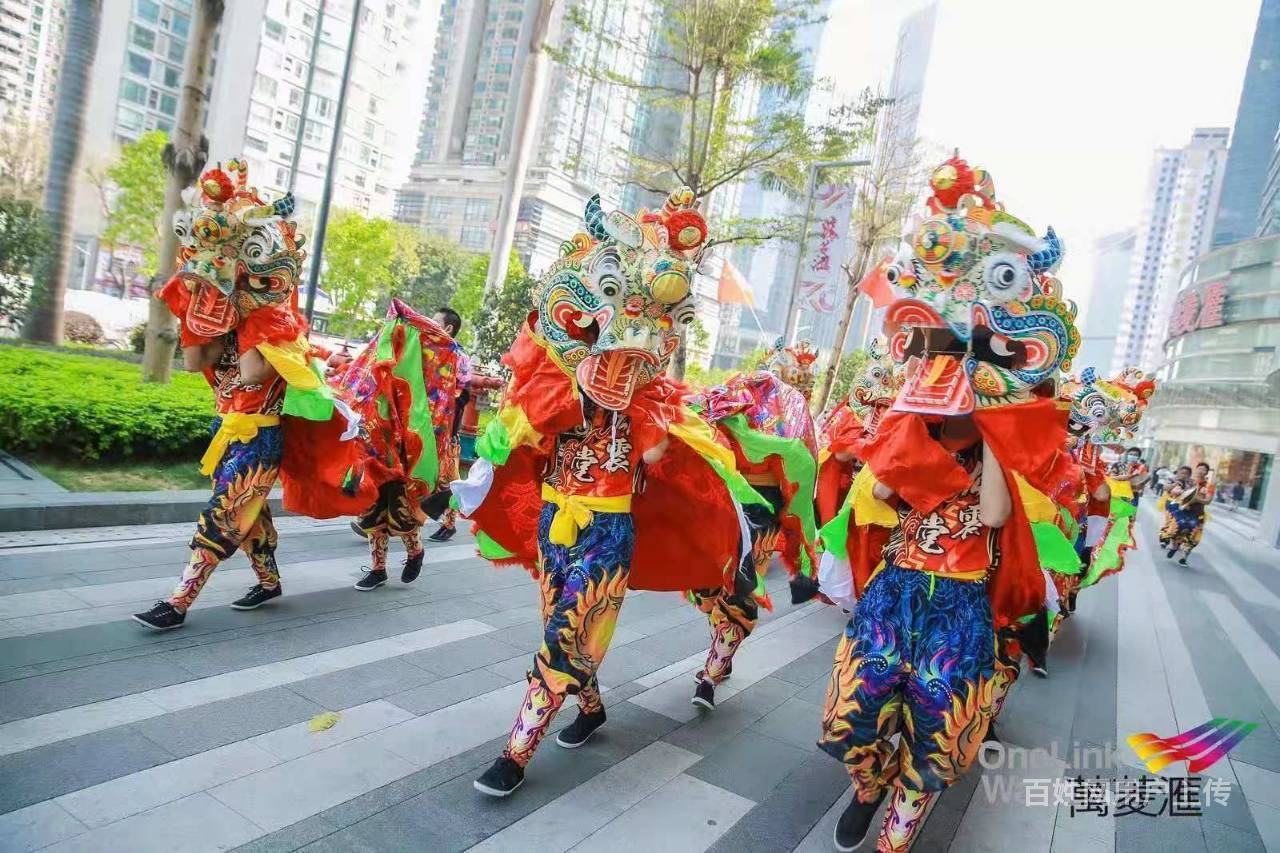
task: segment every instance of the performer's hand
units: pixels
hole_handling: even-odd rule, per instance
[[[223,339],[219,338],[207,343],[188,346],[182,348],[184,366],[187,371],[200,372],[213,367],[221,357],[224,347]]]
[[[643,460],[646,464],[654,464],[661,460],[665,455],[669,446],[670,441],[670,437],[664,437],[661,442],[645,451],[642,456]]]
[[[852,452],[848,451],[840,451],[833,454],[836,461],[845,462],[851,461],[854,457]]]
[[[276,370],[256,348],[250,348],[240,358],[240,378],[243,383],[251,385],[264,385],[277,375]]]
[[[893,489],[883,483],[876,481],[871,489],[873,497],[882,501],[886,501],[895,496],[895,493]]]

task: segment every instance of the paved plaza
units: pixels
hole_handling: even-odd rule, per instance
[[[508,801],[477,795],[470,782],[500,752],[524,688],[524,672],[541,637],[535,585],[519,569],[495,569],[475,557],[469,538],[429,547],[419,583],[360,593],[351,588],[368,556],[344,523],[283,519],[280,548],[285,598],[252,613],[226,607],[254,581],[243,556],[219,569],[182,630],[157,636],[126,620],[170,589],[187,552],[188,524],[0,534],[0,851],[448,851],[453,850],[826,851],[849,788],[842,766],[815,747],[832,654],[846,617],[821,603],[791,607],[781,571],[770,577],[774,608],[740,652],[715,712],[701,717],[688,700],[709,638],[704,618],[675,594],[631,593],[602,671],[609,722],[587,746],[570,752],[547,740],[532,763],[526,785]],[[914,850],[1098,853],[1102,851],[1280,851],[1280,557],[1238,534],[1234,520],[1214,523],[1186,569],[1155,552],[1153,510],[1146,508],[1127,570],[1086,593],[1052,649],[1049,681],[1023,674],[998,725],[1005,744],[1048,749],[1027,767],[975,771],[939,799]],[[1231,787],[1197,816],[1072,814],[1068,804],[1026,805],[1026,794],[1043,779],[1141,774],[1124,737],[1141,731],[1171,736],[1216,716],[1260,724],[1211,772]],[[1081,769],[1071,762],[1104,747],[1130,766]],[[313,733],[308,722],[326,710],[340,712],[335,726]]]

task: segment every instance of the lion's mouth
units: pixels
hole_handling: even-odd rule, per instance
[[[649,380],[643,368],[647,366],[656,369],[659,365],[657,357],[651,352],[635,349],[616,349],[588,357],[577,366],[576,375],[579,385],[590,398],[606,409],[621,411],[629,405],[636,389]]]

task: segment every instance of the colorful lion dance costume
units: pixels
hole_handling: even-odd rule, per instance
[[[474,522],[481,553],[497,562],[522,563],[541,584],[545,638],[532,666],[528,690],[502,758],[476,784],[485,793],[505,795],[523,778],[523,770],[567,696],[576,693],[580,716],[558,739],[584,737],[605,719],[595,674],[607,649],[627,589],[686,590],[721,586],[745,557],[747,521],[741,505],[764,502],[735,469],[733,451],[716,442],[714,430],[685,404],[683,391],[663,373],[695,311],[689,292],[696,252],[705,240],[706,225],[688,190],[673,193],[660,211],[604,212],[595,196],[585,208],[585,231],[562,245],[562,257],[545,272],[534,293],[534,310],[503,362],[513,373],[498,414],[478,443],[468,479],[452,485],[460,511]]]
[[[1062,300],[1060,283],[1051,274],[1063,251],[1052,229],[1042,238],[998,204],[991,176],[955,157],[932,172],[927,212],[913,221],[906,248],[875,271],[894,294],[885,319],[892,357],[907,364],[905,383],[862,456],[871,487],[864,496],[870,513],[898,518],[879,556],[848,549],[857,604],[835,657],[819,747],[846,764],[856,792],[842,825],[867,827],[878,802],[893,790],[879,849],[906,849],[930,798],[969,769],[1011,674],[998,669],[996,634],[1042,608],[1046,593],[1033,525],[1042,509],[1064,501],[1077,474],[1065,448],[1065,417],[1054,401],[1034,393],[1067,366],[1080,345],[1072,306]]]
[[[191,545],[192,554],[176,591],[149,614],[138,614],[138,620],[159,630],[178,626],[218,564],[242,548],[257,575],[259,594],[279,595],[279,576],[275,558],[277,536],[266,500],[282,465],[284,443],[280,418],[287,384],[315,385],[316,381],[306,368],[306,323],[297,311],[297,282],[304,256],[295,223],[288,220],[295,206],[291,194],[268,203],[248,183],[247,164],[235,159],[222,168],[209,169],[201,177],[190,207],[178,213],[173,224],[179,239],[179,269],[157,294],[179,320],[181,346],[186,350],[207,350],[213,353],[204,374],[214,393],[216,411],[210,444],[200,463],[202,472],[212,477],[213,495],[200,517]],[[242,378],[242,363],[252,352],[271,365],[270,378],[260,383]]]
[[[691,404],[717,431],[722,441],[733,449],[738,469],[767,503],[747,506],[752,550],[723,584],[687,592],[691,602],[708,616],[713,638],[706,662],[695,676],[699,687],[693,702],[707,708],[714,707],[714,688],[730,673],[734,654],[755,627],[759,607],[773,608],[764,584],[769,563],[774,553],[779,552],[791,578],[792,603],[804,602],[817,594],[814,551],[815,525],[812,499],[816,472],[816,445],[814,427],[808,408],[808,397],[813,385],[815,356],[806,341],[786,348],[780,340],[766,362],[768,369],[734,375],[725,384],[707,389],[689,400]]]

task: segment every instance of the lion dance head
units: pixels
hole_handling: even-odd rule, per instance
[[[767,352],[762,366],[787,384],[801,392],[806,399],[810,398],[816,382],[817,371],[816,366],[817,355],[809,341],[800,341],[790,347],[783,346],[783,340],[779,338],[772,349]]]
[[[560,367],[576,378],[579,387],[601,407],[619,412],[628,406],[636,390],[655,380],[667,367],[696,311],[690,290],[699,250],[706,240],[707,226],[701,214],[693,208],[693,193],[686,188],[673,192],[659,211],[640,210],[634,217],[620,211],[603,212],[598,194],[588,201],[584,215],[585,231],[562,245],[561,256],[543,275],[533,293],[535,316],[530,318]]]
[[[930,414],[965,415],[977,408],[1025,402],[1069,365],[1080,345],[1073,304],[1062,300],[1061,284],[1052,274],[1062,259],[1063,245],[1051,227],[1042,238],[998,203],[991,175],[956,156],[932,171],[927,209],[915,217],[902,249],[872,272],[892,289],[893,299],[886,312],[885,328],[891,334],[890,351],[897,362],[911,362],[909,375],[894,408]]]
[[[187,285],[192,295],[185,320],[190,331],[213,338],[234,328],[242,317],[257,309],[296,303],[298,282],[305,254],[302,250],[303,238],[297,232],[296,223],[288,219],[295,209],[294,197],[288,193],[268,204],[248,182],[248,165],[242,158],[228,162],[225,170],[220,167],[206,171],[198,182],[198,194],[189,200],[189,206],[175,214],[173,226],[179,242],[177,279]]]

